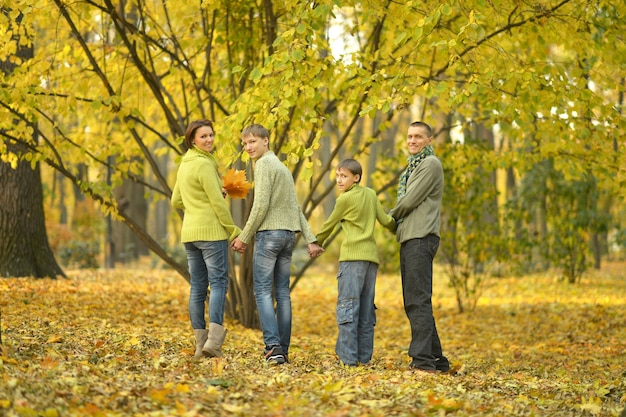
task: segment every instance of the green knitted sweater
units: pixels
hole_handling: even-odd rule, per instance
[[[193,147],[187,151],[183,157],[177,173],[177,178],[171,198],[171,205],[175,208],[184,209],[184,215],[181,234],[181,242],[231,240],[239,235],[241,229],[235,225],[228,207],[222,194],[222,181],[217,170],[218,164],[213,155]]]
[[[248,244],[257,231],[272,230],[288,230],[296,232],[302,232],[306,243],[314,243],[316,239],[309,226],[297,201],[294,182],[291,174],[287,168],[272,151],[268,151],[256,160],[254,167],[254,202],[248,219],[239,237],[242,242]]]
[[[344,238],[340,250],[339,261],[368,261],[379,264],[378,251],[374,235],[374,228],[377,220],[383,226],[391,231],[395,231],[395,220],[383,210],[382,206],[373,189],[353,184],[349,189],[344,191],[337,199],[332,213],[322,226],[321,230],[317,235],[318,243],[323,246],[339,222],[344,234]]]

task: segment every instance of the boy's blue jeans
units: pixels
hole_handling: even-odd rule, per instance
[[[336,344],[336,352],[342,362],[347,365],[366,364],[370,362],[373,353],[374,339],[374,328],[376,321],[375,307],[374,303],[376,278],[378,265],[367,261],[344,261],[339,263],[338,278],[338,298],[336,312],[338,327],[338,336]]]
[[[433,233],[422,238],[411,239],[401,244],[400,255],[404,308],[410,323],[412,337],[408,353],[413,358],[411,366],[419,369],[449,371],[449,360],[443,355],[432,309],[433,261],[438,249],[440,238]]]
[[[209,314],[210,322],[223,325],[225,300],[228,284],[228,240],[218,241],[197,241],[184,243],[187,256],[190,278],[189,315],[193,329],[206,329],[205,314],[205,303],[210,286],[209,307]]]
[[[290,342],[292,322],[292,310],[290,294],[290,270],[292,255],[295,244],[295,232],[286,230],[268,230],[256,232],[255,236],[253,266],[254,293],[265,345],[267,349],[278,344],[283,348],[284,354],[288,353]],[[272,294],[273,287],[276,304],[276,309],[274,309],[274,300]]]

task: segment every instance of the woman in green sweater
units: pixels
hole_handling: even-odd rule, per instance
[[[223,324],[225,299],[228,286],[228,245],[242,230],[235,225],[222,193],[222,181],[218,173],[218,163],[213,155],[215,135],[212,122],[208,120],[197,120],[188,125],[185,135],[185,143],[188,149],[182,159],[173,191],[171,201],[173,207],[184,211],[181,236],[186,251],[190,276],[189,316],[196,340],[195,357],[217,357],[223,355],[221,350],[226,334]],[[205,318],[205,303],[210,286],[209,307],[209,328],[207,332]]]
[[[369,363],[372,357],[374,341],[375,309],[374,305],[376,276],[379,262],[378,251],[374,236],[374,228],[377,221],[391,231],[395,231],[395,221],[390,215],[386,214],[373,189],[359,186],[362,174],[362,168],[359,162],[353,159],[345,159],[337,166],[336,173],[337,186],[343,193],[337,198],[335,207],[317,235],[318,243],[324,247],[327,240],[336,226],[340,223],[345,237],[340,248],[339,269],[337,276],[338,292],[336,315],[339,330],[336,345],[336,352],[341,362],[348,367]]]

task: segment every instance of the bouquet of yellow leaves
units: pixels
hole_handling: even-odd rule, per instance
[[[237,198],[242,199],[246,197],[248,192],[253,185],[247,181],[245,171],[230,168],[222,177],[223,181],[223,187],[227,194],[232,198]]]

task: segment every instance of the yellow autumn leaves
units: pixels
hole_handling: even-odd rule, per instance
[[[242,199],[246,197],[248,192],[253,185],[247,181],[245,171],[230,168],[222,177],[223,181],[223,187],[227,194],[232,198]]]
[[[403,308],[399,274],[379,274],[376,293],[377,317],[373,366],[343,369],[334,356],[336,288],[335,266],[314,269],[291,291],[295,318],[289,366],[269,367],[262,358],[262,336],[260,330],[246,328],[227,318],[228,333],[223,357],[197,361],[193,359],[194,343],[187,313],[188,284],[170,269],[76,270],[63,280],[0,279],[2,342],[0,357],[0,416],[132,416],[141,417],[229,415],[262,416],[455,416],[548,416],[553,417],[618,415],[626,405],[626,382],[623,371],[626,331],[624,312],[626,296],[625,263],[604,267],[576,286],[560,282],[548,273],[524,278],[502,277],[489,281],[474,312],[456,314],[454,294],[437,264],[433,302],[444,350],[453,363],[463,367],[457,376],[416,374],[407,369],[410,332]]]

